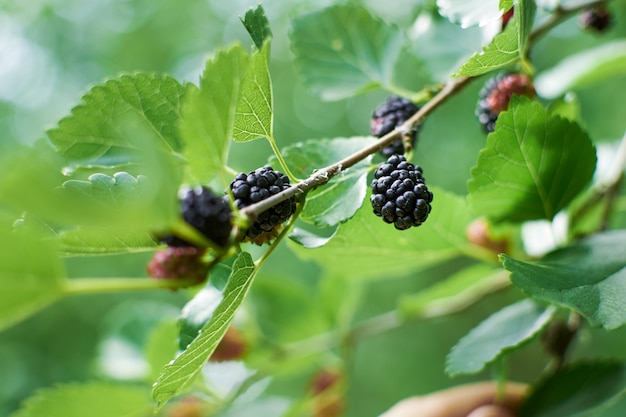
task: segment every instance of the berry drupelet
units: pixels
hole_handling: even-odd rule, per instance
[[[376,108],[372,115],[370,129],[372,135],[380,138],[389,133],[402,124],[419,110],[419,107],[408,99],[396,96],[390,96],[386,101]],[[381,149],[380,154],[386,158],[394,154],[404,154],[405,148],[402,140],[398,139],[385,148]],[[418,125],[411,132],[411,146],[414,146],[417,137]]]
[[[531,79],[526,74],[505,74],[489,79],[479,93],[479,98],[476,111],[476,115],[486,133],[494,132],[495,124],[499,114],[508,108],[508,105],[513,95],[522,95],[532,97],[536,95],[535,89]]]
[[[247,207],[289,188],[289,180],[287,176],[269,166],[265,166],[247,174],[239,173],[231,183],[230,188],[234,198],[235,205],[240,209]],[[296,197],[291,197],[259,214],[256,220],[247,230],[243,241],[249,241],[261,245],[270,241],[278,235],[283,225],[296,210]]]
[[[181,210],[184,221],[196,229],[218,246],[223,247],[227,244],[232,227],[231,222],[232,212],[227,197],[215,195],[209,188],[203,186],[183,190],[181,194]],[[160,240],[170,246],[178,247],[185,246],[194,246],[180,238],[175,236],[166,236]]]
[[[372,192],[370,199],[375,215],[382,217],[385,222],[394,224],[395,228],[399,230],[404,230],[414,226],[419,226],[426,220],[431,210],[431,203],[433,199],[433,195],[428,189],[425,183],[422,168],[406,161],[406,157],[399,155],[393,155],[385,162],[380,164],[374,175],[374,179],[371,184]]]

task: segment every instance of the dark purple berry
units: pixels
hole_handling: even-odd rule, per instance
[[[418,111],[419,107],[408,99],[396,96],[390,96],[387,100],[375,109],[371,118],[370,129],[372,135],[380,138],[391,132],[397,127],[401,125]],[[405,154],[405,147],[402,139],[398,139],[388,146],[381,149],[380,154],[386,158],[394,154]],[[415,145],[419,126],[415,126],[410,133],[411,141],[411,146]]]
[[[269,166],[265,166],[247,174],[239,173],[231,183],[230,187],[237,207],[241,209],[264,200],[289,188],[289,180],[287,176]],[[244,239],[260,245],[268,242],[278,235],[284,224],[296,210],[296,200],[294,196],[261,213],[253,224],[247,230]]]
[[[427,218],[431,210],[430,204],[433,199],[433,195],[426,186],[421,167],[409,163],[403,155],[392,155],[384,162],[380,164],[374,175],[374,179],[371,184],[372,192],[370,199],[374,214],[380,217],[387,223],[393,223],[396,229],[405,230],[411,227],[421,225]]]

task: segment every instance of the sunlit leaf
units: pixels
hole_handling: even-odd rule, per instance
[[[248,68],[250,58],[247,52],[237,44],[229,48],[220,50],[212,60],[207,61],[205,69],[201,78],[199,88],[192,88],[186,96],[182,108],[182,120],[180,126],[180,134],[185,143],[184,154],[188,162],[189,175],[193,182],[206,183],[224,174],[224,168],[228,153],[230,141],[232,135],[236,108],[241,90],[241,85]]]
[[[556,310],[552,307],[545,307],[526,299],[506,307],[493,314],[473,329],[453,347],[447,358],[446,372],[452,376],[463,374],[470,374],[479,372],[503,354],[517,349],[537,335],[549,322]]]
[[[614,231],[597,234],[565,248],[557,250],[547,255],[539,262],[525,262],[502,255],[504,267],[512,272],[511,278],[512,282],[534,298],[575,310],[596,326],[602,326],[607,329],[615,329],[626,323],[626,231]]]
[[[148,387],[117,383],[95,382],[64,384],[38,391],[35,395],[27,400],[20,410],[14,413],[11,417],[83,417],[87,416],[92,417],[139,417],[144,416],[151,412],[153,406],[150,399]]]
[[[206,323],[193,341],[182,354],[162,369],[161,374],[153,386],[152,394],[159,407],[163,406],[169,399],[178,394],[188,387],[218,345],[233,319],[236,312],[246,296],[254,277],[255,269],[251,256],[243,251],[235,260],[229,281],[223,292],[223,299],[215,310],[210,320]]]
[[[611,404],[612,400],[623,394],[626,389],[626,366],[623,362],[611,361],[585,361],[567,365],[550,374],[531,389],[530,394],[522,403],[519,409],[519,417],[580,417],[593,415]]]
[[[181,103],[186,88],[169,75],[140,74],[124,75],[93,87],[82,99],[82,103],[73,109],[71,115],[61,120],[57,127],[48,131],[48,135],[70,166],[98,165],[103,166],[112,166],[127,163],[136,159],[138,151],[132,137],[120,127],[128,120],[141,120],[141,128],[153,132],[156,142],[151,145],[174,152],[179,152],[182,147],[182,140],[177,130],[177,125],[180,117]]]
[[[250,61],[246,75],[242,83],[234,121],[233,139],[238,142],[244,142],[260,138],[270,138],[274,135],[272,131],[273,113],[273,101],[271,80],[269,70],[269,57],[270,45],[268,41],[261,49],[255,52]]]
[[[321,226],[331,226],[348,219],[360,208],[366,195],[367,183],[367,176],[371,155],[358,163],[336,176],[326,185],[310,192],[307,196],[304,209],[300,215],[301,220]],[[376,139],[369,137],[355,137],[353,138],[315,139],[284,148],[282,153],[294,175],[300,178],[305,178],[312,174],[314,169],[332,164],[374,143]]]
[[[471,170],[471,178],[468,184],[470,205],[478,214],[485,215],[496,221],[520,221],[536,219],[551,219],[573,199],[589,182],[595,169],[596,159],[595,149],[586,133],[576,124],[558,117],[549,115],[541,105],[526,98],[513,96],[508,110],[499,115],[495,131],[489,135],[486,147],[479,153],[477,165]]]
[[[485,46],[481,52],[473,55],[460,69],[455,75],[458,76],[477,76],[512,64],[521,59],[525,60],[527,45],[534,20],[536,8],[535,4],[533,0],[520,0],[515,7],[515,14],[504,30],[496,35],[489,45]]]
[[[477,25],[483,26],[499,18],[502,14],[502,10],[509,10],[506,8],[502,7],[503,0],[437,0],[437,4],[440,14],[446,17],[452,22],[460,25],[464,28]]]

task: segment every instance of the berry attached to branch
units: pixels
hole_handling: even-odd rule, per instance
[[[508,108],[508,105],[513,95],[523,95],[533,98],[536,94],[531,78],[524,74],[504,74],[488,80],[480,92],[476,111],[476,115],[486,133],[494,132],[495,124],[499,114]]]
[[[418,111],[419,107],[408,99],[396,96],[390,96],[386,101],[376,108],[372,115],[370,127],[371,134],[379,138],[383,137],[401,125]],[[406,150],[402,139],[398,139],[380,150],[380,154],[386,158],[394,154],[404,154]],[[419,124],[412,128],[408,135],[407,144],[414,148],[415,145]]]
[[[230,206],[227,197],[215,195],[208,187],[198,187],[190,189],[183,190],[181,201],[181,210],[184,221],[196,229],[218,246],[223,247],[227,245],[232,227],[231,221],[232,215]],[[168,236],[160,239],[162,242],[174,247],[193,246],[188,242],[176,236]]]
[[[266,199],[289,188],[289,180],[287,176],[269,166],[265,166],[247,174],[240,172],[230,184],[236,207],[242,209]],[[259,245],[269,242],[279,234],[283,225],[296,211],[296,197],[291,197],[262,212],[258,215],[253,224],[249,226],[244,237],[243,241],[250,241]]]
[[[431,210],[431,203],[433,199],[433,195],[428,189],[425,183],[421,167],[409,163],[403,155],[391,155],[386,162],[380,164],[374,175],[374,179],[371,184],[372,192],[370,199],[375,215],[382,217],[385,222],[394,224],[395,228],[399,230],[405,230],[413,226],[419,226],[426,220]]]

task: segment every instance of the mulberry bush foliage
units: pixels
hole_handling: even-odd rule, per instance
[[[441,1],[420,8],[418,20],[431,19],[427,30],[411,30],[389,23],[356,2],[334,5],[292,17],[289,33],[273,33],[262,5],[247,11],[241,21],[251,38],[250,47],[235,43],[213,50],[197,83],[180,81],[167,74],[129,73],[116,76],[89,88],[75,108],[33,146],[14,145],[0,155],[3,171],[0,181],[0,278],[0,327],[8,328],[69,295],[157,289],[182,291],[188,298],[176,325],[164,322],[156,326],[145,356],[153,372],[131,386],[117,380],[67,383],[42,390],[26,400],[13,416],[80,416],[82,403],[104,416],[151,415],[350,415],[351,354],[368,337],[411,324],[454,315],[507,288],[514,291],[516,301],[493,311],[457,342],[448,345],[448,358],[439,365],[451,378],[491,369],[496,380],[506,381],[505,365],[515,366],[516,353],[528,345],[544,345],[553,357],[545,357],[519,410],[520,416],[586,416],[609,407],[626,389],[625,364],[620,358],[575,354],[578,334],[596,328],[607,338],[626,323],[626,236],[622,182],[626,157],[626,137],[592,137],[574,90],[624,77],[626,41],[609,39],[596,46],[578,49],[549,65],[533,63],[533,51],[560,24],[590,10],[625,10],[623,1]],[[275,108],[270,51],[275,37],[290,42],[295,68],[310,91],[329,103],[378,93],[401,101],[404,114],[378,135],[366,123],[358,136],[346,137],[330,130],[324,136],[283,146],[273,127],[282,116]],[[446,154],[462,146],[465,133],[461,128],[451,137],[433,137],[441,146],[422,149],[422,136],[436,135],[427,122],[462,93],[475,90],[480,114],[491,112],[474,125],[491,124],[468,172],[465,194],[446,189],[446,181],[427,172],[435,165],[454,172]],[[249,298],[267,259],[294,256],[319,264],[327,286],[314,294],[274,291],[266,300]],[[68,278],[66,259],[125,253],[154,253],[144,276],[124,279]],[[394,279],[401,274],[421,283],[422,291],[399,293],[394,311],[359,320],[354,315],[364,284]],[[268,394],[267,385],[288,375],[306,375],[312,367],[333,380],[290,397]],[[235,170],[231,147],[244,148],[256,140],[266,141],[267,166]],[[496,28],[476,51],[464,51],[453,46],[478,25]],[[494,85],[513,72],[525,85],[490,99],[475,87]],[[268,324],[254,314],[292,303],[302,310],[301,320],[281,316]],[[455,26],[450,45],[421,49],[421,42],[434,42],[437,26]],[[227,389],[217,384],[223,356],[238,381]],[[299,337],[271,338],[273,325],[282,335],[304,325]],[[442,271],[436,282],[423,282],[423,271]],[[566,340],[550,337],[558,323],[565,329]],[[477,104],[457,111],[474,116]],[[452,271],[441,266],[456,262],[464,267]],[[392,171],[403,171],[407,177],[393,178]]]

